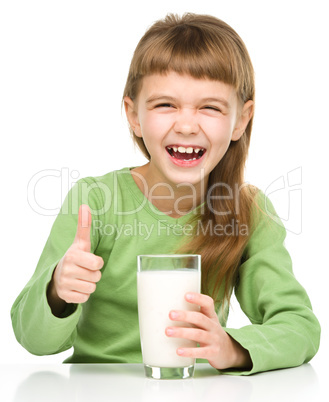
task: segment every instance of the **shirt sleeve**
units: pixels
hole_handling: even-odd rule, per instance
[[[293,273],[291,258],[284,245],[286,231],[282,223],[276,214],[272,204],[261,191],[258,197],[255,228],[245,251],[243,261],[240,267],[238,280],[235,290],[236,297],[243,311],[249,319],[252,325],[248,325],[239,329],[225,328],[227,333],[249,351],[253,363],[251,371],[235,370],[223,370],[227,374],[248,375],[263,371],[298,366],[311,360],[318,350],[320,337],[320,325],[312,310],[311,303],[305,290],[296,279]]]
[[[17,341],[32,354],[41,355],[47,355],[61,352],[67,350],[72,346],[76,336],[77,326],[82,309],[81,305],[68,304],[64,314],[60,318],[53,315],[47,300],[47,291],[48,285],[52,278],[53,272],[59,262],[73,242],[77,227],[79,205],[83,203],[88,203],[94,216],[93,211],[99,211],[100,197],[100,191],[92,180],[82,179],[69,192],[55,221],[34,273],[32,277],[14,302],[11,312],[12,325]],[[98,240],[97,231],[91,230],[91,251],[95,250]]]

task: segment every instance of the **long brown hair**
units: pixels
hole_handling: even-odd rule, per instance
[[[228,24],[212,16],[187,13],[181,17],[169,13],[165,18],[154,23],[147,31],[138,43],[132,59],[124,92],[124,96],[136,99],[141,88],[143,77],[155,73],[164,74],[171,71],[181,74],[188,74],[195,78],[206,78],[223,82],[234,87],[241,105],[250,100],[254,101],[255,91],[253,67],[247,49],[239,36]],[[252,117],[239,141],[232,141],[225,155],[210,174],[208,184],[212,197],[206,201],[204,212],[194,216],[194,235],[190,241],[182,246],[180,251],[199,253],[202,257],[202,292],[210,294],[218,303],[223,296],[228,302],[235,283],[243,252],[250,236],[251,208],[256,190],[252,187],[244,185],[244,169],[249,147],[252,125]],[[134,140],[145,156],[151,159],[142,138],[137,137],[130,128]]]

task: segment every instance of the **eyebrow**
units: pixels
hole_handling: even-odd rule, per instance
[[[202,101],[203,103],[212,102],[216,102],[221,104],[227,108],[230,109],[231,107],[230,103],[226,100],[224,98],[216,97],[212,97],[208,98],[203,98]]]
[[[219,97],[206,97],[208,98],[204,98],[200,99],[200,102],[203,103],[212,102],[216,102],[221,104],[228,109],[232,108],[231,107],[230,103],[228,101],[223,98]],[[173,97],[165,95],[157,94],[158,95],[153,95],[149,97],[146,101],[146,104],[161,100],[162,101],[167,101],[172,102],[177,100]]]

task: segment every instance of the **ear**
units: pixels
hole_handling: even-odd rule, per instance
[[[127,118],[130,126],[136,136],[141,137],[142,137],[140,125],[138,117],[137,109],[137,105],[130,97],[126,96],[125,98],[124,96],[124,105]]]
[[[232,136],[231,141],[235,141],[239,140],[244,133],[251,118],[252,118],[254,111],[254,103],[251,99],[244,104],[244,105],[242,110],[237,119],[237,120]]]

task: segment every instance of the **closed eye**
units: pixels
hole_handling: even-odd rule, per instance
[[[165,107],[172,107],[174,106],[168,103],[162,103],[160,104],[159,104],[155,106],[156,108]]]
[[[216,112],[220,112],[222,111],[218,108],[213,106],[205,106],[204,109],[218,111]]]

